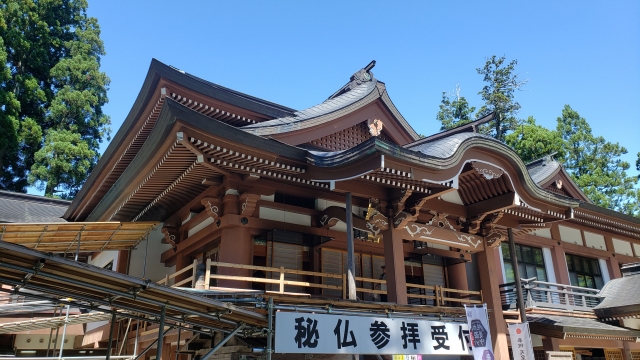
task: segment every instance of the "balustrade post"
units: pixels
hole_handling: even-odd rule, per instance
[[[193,289],[194,288],[196,287],[197,277],[197,267],[198,263],[197,259],[194,259],[193,263],[192,274],[192,279],[191,284]]]
[[[564,292],[565,304],[565,305],[569,306],[570,304],[568,290],[566,287],[562,287],[562,291]]]
[[[164,285],[166,286],[170,286],[169,283],[169,275],[168,273],[165,277],[165,280]]]
[[[284,276],[285,278],[284,268],[282,265],[280,268],[279,287],[279,293],[282,294],[284,293]]]
[[[345,299],[347,298],[347,276],[344,272],[342,275],[342,298]]]
[[[211,259],[208,258],[206,261],[205,278],[205,283],[204,288],[208,290],[209,288],[210,290],[210,285],[211,266]]]

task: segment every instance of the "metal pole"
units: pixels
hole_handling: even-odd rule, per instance
[[[219,349],[229,340],[245,327],[245,324],[241,324],[241,325],[237,327],[234,331],[229,334],[223,339],[213,348],[206,354],[199,360],[206,360],[209,358]]]
[[[50,330],[50,334],[49,336],[47,350],[46,357],[50,356],[49,355],[49,354],[53,331],[53,326]],[[53,318],[55,318],[58,310],[58,306],[55,306],[54,309]]]
[[[176,349],[176,360],[180,359],[179,358],[180,350],[181,330],[179,327],[178,330],[177,342]]]
[[[158,342],[156,355],[156,359],[162,359],[163,341],[164,334],[163,332],[165,324],[166,306],[162,306],[161,310],[159,326],[158,335]]]
[[[60,348],[59,352],[58,359],[61,359],[63,354],[65,337],[66,333],[67,324],[69,315],[70,306],[68,304],[66,307],[66,312],[64,324],[63,328],[63,332],[61,341]]]
[[[127,338],[129,330],[131,325],[132,320],[133,319],[129,318],[127,327],[125,331],[123,340],[119,350],[118,355],[119,356],[121,355],[124,347],[126,346],[128,338]]]
[[[110,360],[111,354],[111,350],[113,339],[113,333],[115,328],[116,318],[116,312],[113,312],[110,326],[107,349],[106,358],[106,360]]]
[[[273,319],[273,312],[274,308],[273,299],[272,297],[269,298],[268,309],[268,319],[267,342],[267,350],[266,348],[267,355],[266,353],[267,360],[271,360],[272,349],[273,333],[272,325]]]
[[[354,247],[353,228],[352,219],[353,215],[352,210],[352,197],[350,192],[346,192],[346,215],[347,237],[347,266],[348,300],[356,300],[355,270],[354,253]]]
[[[521,322],[526,323],[527,322],[526,315],[526,310],[523,297],[522,290],[521,281],[518,266],[515,244],[513,237],[513,233],[511,228],[507,229],[508,234],[508,238],[511,257],[511,261],[513,269],[516,286],[516,291],[517,301],[520,312]]]
[[[134,352],[133,356],[136,357],[137,355],[138,346],[139,338],[138,340],[139,334],[140,321],[138,319],[136,327],[136,334],[134,344]],[[148,251],[148,245],[149,241],[148,239],[148,235],[146,236],[145,245],[145,251],[144,264],[142,272],[142,276],[143,280],[146,274],[146,263]],[[130,257],[129,261],[131,260],[131,256],[132,252],[130,250]]]
[[[140,354],[135,357],[134,356],[134,360],[138,360],[151,349],[158,343],[158,339],[156,339],[147,347],[140,352]],[[170,327],[170,328],[166,330],[162,336],[166,335],[167,333],[173,329],[173,327]],[[159,358],[157,357],[156,357],[157,359]]]

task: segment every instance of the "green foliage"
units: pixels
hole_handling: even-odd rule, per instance
[[[440,130],[447,130],[472,122],[474,118],[475,107],[470,107],[465,97],[461,97],[459,94],[459,88],[456,88],[456,98],[452,101],[446,92],[442,92],[442,98],[436,118],[442,124]]]
[[[487,59],[484,66],[476,69],[479,74],[483,76],[483,80],[486,84],[479,93],[485,104],[478,110],[477,117],[480,118],[491,113],[495,113],[495,118],[490,123],[489,134],[499,140],[504,142],[507,132],[516,130],[520,122],[516,116],[521,106],[515,99],[515,91],[520,89],[527,81],[520,80],[515,72],[515,68],[518,60],[514,60],[505,66],[505,57],[496,57],[495,55]]]
[[[534,118],[530,116],[516,131],[506,135],[505,140],[507,145],[514,149],[525,163],[538,159],[551,154],[556,153],[556,158],[563,158],[565,153],[564,148],[564,142],[558,131],[548,129],[537,124]]]
[[[63,189],[62,197],[72,197],[82,184],[81,173],[87,174],[97,162],[99,143],[110,134],[109,117],[102,113],[102,107],[107,101],[106,92],[110,80],[99,69],[101,56],[105,54],[97,19],[86,16],[87,0],[1,0],[0,5],[0,38],[3,42],[0,51],[0,60],[6,54],[6,70],[0,76],[0,100],[8,100],[7,105],[0,109],[0,126],[3,131],[0,141],[9,144],[6,151],[0,153],[0,189],[23,191],[30,184],[46,189],[45,195],[50,196]],[[78,173],[63,175],[58,171],[66,167]],[[60,146],[53,146],[54,139],[61,141]],[[66,166],[62,166],[59,161],[70,161]]]
[[[627,153],[627,149],[617,143],[610,143],[601,136],[594,136],[588,122],[567,104],[562,111],[562,116],[557,118],[557,131],[564,142],[566,152],[563,158],[565,167],[576,183],[587,196],[597,205],[628,214],[634,216],[640,216],[640,190],[635,187],[639,181],[636,177],[627,175],[627,171],[631,165],[627,162],[623,161],[619,158]]]

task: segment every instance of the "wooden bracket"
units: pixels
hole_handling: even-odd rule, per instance
[[[205,206],[205,210],[211,218],[215,221],[217,221],[222,211],[221,212],[222,203],[219,198],[209,197],[204,197],[201,201],[201,205]]]
[[[176,227],[170,226],[166,226],[161,229],[161,231],[164,235],[164,241],[172,246],[174,253],[177,249],[177,243],[179,240],[179,229]]]
[[[254,213],[258,201],[262,197],[258,194],[246,192],[240,196],[239,200],[241,204],[241,215],[250,216]]]

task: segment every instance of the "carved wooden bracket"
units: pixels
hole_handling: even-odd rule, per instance
[[[258,194],[245,192],[241,195],[239,199],[241,204],[241,215],[250,216],[254,213],[258,201],[262,197]]]
[[[487,244],[489,248],[495,248],[499,246],[500,246],[501,242],[507,239],[507,237],[506,230],[498,228],[491,226],[489,229],[488,233],[485,237]]]
[[[413,191],[409,189],[395,189],[395,194],[392,195],[392,199],[391,203],[395,214],[397,214],[405,210],[405,203],[410,196],[412,195]]]
[[[164,235],[164,239],[167,243],[171,245],[175,253],[176,249],[176,245],[179,238],[179,232],[178,228],[170,226],[166,226],[161,229],[161,230]]]
[[[221,207],[222,203],[219,198],[207,197],[201,199],[201,203],[205,208],[205,210],[211,218],[215,221],[217,221],[222,211]]]
[[[437,226],[431,225],[432,222],[425,224],[410,222],[402,228],[405,232],[402,239],[429,242],[442,245],[449,246],[454,248],[472,251],[480,251],[484,248],[481,236],[467,234],[455,231],[452,227],[446,228],[451,225],[447,222],[436,221]]]
[[[381,232],[379,231],[387,230],[389,225],[388,218],[376,210],[374,210],[368,221],[359,216],[353,215],[353,227],[363,231],[367,231],[376,236]],[[334,206],[329,206],[318,216],[318,226],[322,228],[329,228],[335,226],[340,221],[346,222],[346,212],[345,208]]]
[[[478,174],[484,176],[486,180],[489,180],[501,177],[503,175],[504,171],[495,166],[488,164],[480,162],[473,161],[471,164]]]
[[[405,227],[407,223],[417,220],[419,213],[420,215],[420,210],[424,204],[429,198],[425,197],[416,200],[413,204],[409,205],[409,209],[406,211],[402,211],[398,212],[394,218],[393,223],[395,228],[401,228]],[[406,191],[409,192],[410,190]]]

